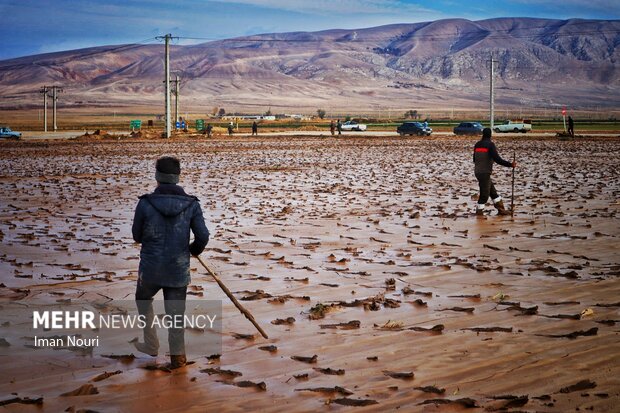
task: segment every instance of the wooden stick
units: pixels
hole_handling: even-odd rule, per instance
[[[228,297],[242,314],[250,321],[264,338],[267,339],[269,338],[262,328],[258,325],[253,316],[253,315],[240,304],[231,292],[223,283],[219,278],[201,258],[197,256],[198,261],[200,262],[207,271],[214,279],[222,290]]]
[[[512,171],[512,183],[511,202],[511,208],[510,206],[511,212],[511,217],[515,216],[514,215],[514,196],[515,176],[515,169],[513,166]],[[513,163],[516,162],[516,152],[517,151],[513,152]]]

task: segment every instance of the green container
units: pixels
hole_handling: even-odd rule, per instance
[[[205,121],[202,119],[197,119],[196,121],[196,125],[195,127],[197,131],[203,131],[205,127],[205,125],[204,127]]]
[[[137,129],[141,129],[141,120],[131,120],[130,123],[130,128],[133,130]]]

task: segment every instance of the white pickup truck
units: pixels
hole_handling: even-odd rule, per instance
[[[12,131],[8,126],[0,126],[0,138],[19,139],[20,139],[22,134],[19,132]]]
[[[345,122],[341,125],[341,129],[344,131],[366,131],[367,127],[367,125],[359,123],[353,120]]]
[[[525,133],[532,130],[531,120],[515,121],[510,120],[500,125],[496,125],[494,128],[494,132],[520,132]]]

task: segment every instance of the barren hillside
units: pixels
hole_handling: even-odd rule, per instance
[[[577,108],[603,107],[616,108],[620,107],[620,21],[503,18],[478,21],[456,19],[410,24],[401,24],[354,30],[337,30],[268,34],[211,42],[190,46],[172,45],[171,67],[182,79],[183,105],[195,107],[222,105],[228,107],[259,107],[268,106],[309,111],[316,107],[369,109],[411,107],[482,107],[486,104],[489,72],[488,61],[492,52],[497,62],[497,102],[506,106],[551,107],[562,104]],[[158,105],[163,98],[163,44],[100,47],[25,57],[0,62],[0,86],[2,90],[2,108],[28,107],[39,103],[38,88],[44,84],[58,84],[66,87],[62,102],[66,105]]]

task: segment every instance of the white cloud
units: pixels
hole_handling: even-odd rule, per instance
[[[236,0],[232,1],[222,0],[211,0],[215,2],[243,4],[273,9],[283,10],[302,13],[307,13],[324,15],[334,13],[349,14],[353,17],[357,14],[387,14],[418,13],[426,15],[433,15],[438,14],[436,10],[428,9],[419,5],[409,3],[398,0],[313,0]]]
[[[512,0],[516,3],[538,5],[552,6],[558,9],[558,12],[562,13],[562,8],[572,7],[581,8],[592,11],[592,10],[605,11],[617,15],[620,11],[618,0]]]

